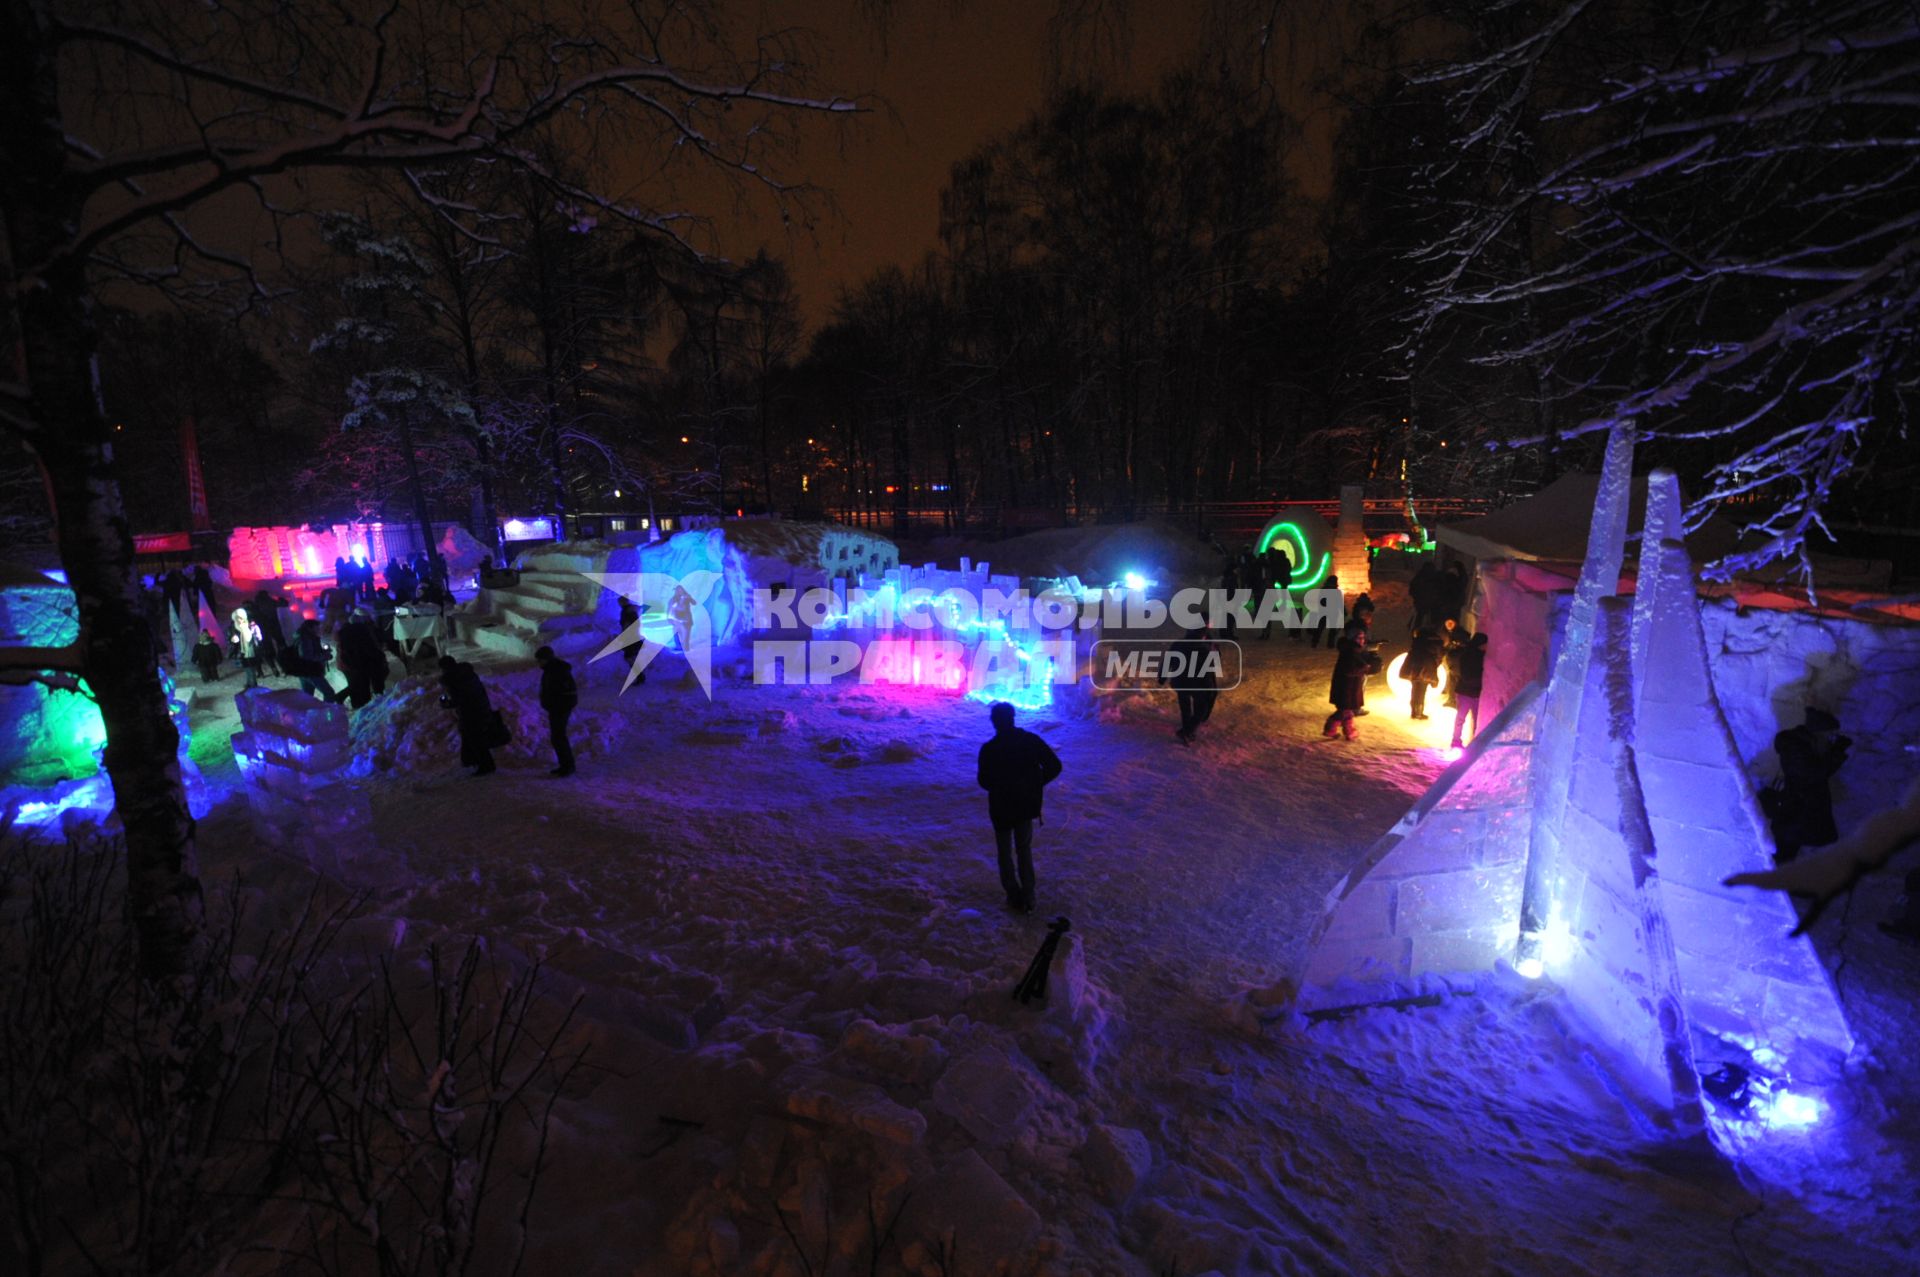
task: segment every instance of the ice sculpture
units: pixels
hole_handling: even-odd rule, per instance
[[[1824,969],[1807,940],[1789,938],[1795,916],[1783,896],[1724,888],[1725,877],[1770,861],[1765,825],[1709,677],[1692,565],[1682,541],[1678,482],[1670,472],[1654,471],[1635,598],[1617,596],[1634,441],[1625,427],[1611,438],[1588,549],[1552,677],[1523,691],[1333,892],[1312,939],[1301,999],[1309,1009],[1363,1004],[1428,992],[1437,978],[1511,964],[1523,975],[1552,977],[1574,1013],[1612,1051],[1627,1085],[1690,1131],[1704,1122],[1695,1054],[1705,1045],[1719,1059],[1741,1054],[1784,1096],[1784,1083],[1827,1080],[1852,1048],[1851,1035]]]
[[[235,696],[244,729],[232,735],[231,745],[246,784],[254,834],[263,845],[293,856],[327,875],[359,886],[378,881],[369,799],[358,786],[345,779],[352,756],[346,708],[293,691],[258,688],[242,691]]]

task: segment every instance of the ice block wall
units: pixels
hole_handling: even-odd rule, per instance
[[[321,702],[301,692],[258,688],[236,694],[244,729],[232,735],[232,747],[246,782],[253,830],[262,843],[344,882],[363,883],[376,878],[371,809],[365,792],[344,777],[352,755],[346,710],[341,705]]]
[[[1514,956],[1528,832],[1528,769],[1540,710],[1536,684],[1489,726],[1419,804],[1385,835],[1332,893],[1328,908],[1310,942],[1310,957],[1302,984],[1302,1004],[1315,1009],[1418,992],[1423,976],[1486,971]]]

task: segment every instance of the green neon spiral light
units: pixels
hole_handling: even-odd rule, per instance
[[[1276,538],[1284,533],[1294,551],[1292,558],[1296,565],[1308,562],[1310,555],[1307,539],[1302,529],[1295,522],[1283,521],[1274,524],[1267,528],[1260,542],[1256,553],[1264,555]],[[1331,553],[1324,551],[1318,567],[1307,580],[1295,579],[1289,588],[1296,590],[1313,589],[1324,579],[1331,565]],[[1280,588],[1276,581],[1275,588]]]

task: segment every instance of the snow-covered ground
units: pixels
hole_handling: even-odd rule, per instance
[[[1059,1273],[1876,1273],[1920,1267],[1912,1158],[1920,1143],[1916,994],[1920,957],[1874,929],[1897,884],[1882,874],[1817,931],[1863,1045],[1863,1060],[1821,1124],[1761,1138],[1740,1169],[1676,1150],[1610,1090],[1546,987],[1499,976],[1442,1005],[1306,1025],[1279,1005],[1327,891],[1440,771],[1449,718],[1420,724],[1377,702],[1355,742],[1322,740],[1330,655],[1279,636],[1245,644],[1249,672],[1190,749],[1180,746],[1171,694],[1119,694],[1085,717],[1024,716],[1066,763],[1036,838],[1040,910],[1022,917],[1004,910],[973,756],[988,732],[984,706],[924,690],[759,688],[718,677],[711,704],[692,681],[658,676],[617,699],[614,660],[583,669],[578,776],[552,780],[529,671],[482,671],[520,733],[494,777],[471,779],[457,766],[432,685],[404,682],[357,721],[379,838],[396,866],[356,935],[481,936],[547,958],[557,995],[582,991],[595,1071],[557,1109],[528,1270],[575,1273],[866,1273],[874,1235],[895,1226],[876,1271]],[[243,802],[229,801],[203,823],[203,866],[284,894],[301,876],[250,847]],[[1056,914],[1069,915],[1079,954],[1055,970],[1049,1010],[1021,1008],[1009,995]],[[235,780],[223,743],[234,726],[229,682],[196,704],[195,753],[214,779]],[[1405,636],[1403,589],[1387,584],[1377,638]]]

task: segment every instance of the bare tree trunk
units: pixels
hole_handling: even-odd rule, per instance
[[[12,263],[54,263],[28,287],[12,289],[33,408],[26,439],[44,465],[52,497],[59,554],[78,603],[82,672],[100,708],[107,736],[104,760],[126,835],[129,901],[145,971],[158,979],[182,970],[200,929],[201,901],[195,861],[194,828],[177,762],[178,739],[159,676],[151,632],[133,584],[133,544],[114,468],[112,437],[99,400],[94,365],[97,336],[83,263],[60,254],[80,221],[75,188],[64,180],[65,150],[54,122],[60,119],[52,49],[28,5],[10,5],[0,12],[0,114],[13,121],[0,152],[9,179],[0,194]]]
[[[475,418],[469,418],[473,423],[466,433],[475,453],[483,527],[472,530],[489,552],[489,566],[498,566],[504,563],[501,541],[502,534],[493,489],[493,465],[490,448],[484,432]],[[465,390],[469,410],[477,406],[480,384],[477,344],[471,310],[463,288],[456,294],[460,308],[458,321],[465,368]]]
[[[410,495],[414,514],[425,549],[429,553],[433,552],[436,544],[430,512],[425,497],[414,442],[410,414],[403,409],[397,416],[401,445],[406,462]]]
[[[760,371],[760,384],[758,400],[759,429],[761,456],[763,497],[768,513],[772,513],[775,507],[771,475],[770,416],[768,383],[771,375],[764,366]]]
[[[470,441],[475,451],[483,527],[475,530],[480,541],[487,549],[490,566],[499,566],[505,561],[501,552],[501,530],[493,487],[493,468],[489,446],[484,436],[477,429],[470,434]]]

